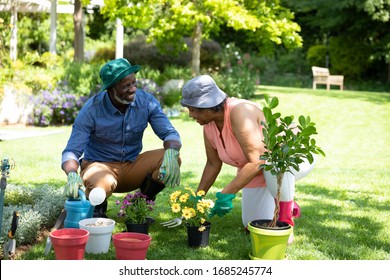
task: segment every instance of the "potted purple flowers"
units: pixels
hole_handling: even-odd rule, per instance
[[[140,192],[133,193],[128,193],[121,201],[117,200],[116,204],[121,206],[118,212],[118,218],[120,221],[125,223],[128,232],[136,232],[148,234],[149,228],[149,224],[151,223],[152,219],[148,217],[149,213],[154,210],[154,201],[148,199],[145,195]]]

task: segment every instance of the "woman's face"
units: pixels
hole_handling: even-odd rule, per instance
[[[121,105],[127,105],[134,101],[135,95],[135,94],[137,87],[135,75],[134,72],[123,79],[113,87],[112,94],[111,96],[113,100]]]
[[[211,110],[207,109],[201,109],[192,107],[188,107],[189,112],[189,116],[199,123],[200,125],[204,125],[212,121],[211,114],[210,116]]]

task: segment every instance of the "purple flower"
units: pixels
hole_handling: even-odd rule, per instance
[[[154,202],[147,199],[147,196],[138,191],[134,193],[130,193],[126,194],[122,201],[117,201],[116,205],[120,205],[118,213],[118,217],[127,222],[138,223],[142,223],[146,221],[147,216],[150,211],[153,211]]]

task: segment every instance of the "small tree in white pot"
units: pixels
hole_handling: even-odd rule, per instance
[[[262,131],[264,137],[263,141],[265,145],[266,151],[260,158],[266,162],[259,167],[269,172],[276,177],[277,181],[277,189],[275,203],[275,211],[273,219],[268,227],[276,227],[276,223],[279,217],[279,205],[281,193],[281,189],[284,176],[288,172],[293,173],[293,169],[298,172],[300,168],[300,164],[307,160],[311,165],[314,160],[313,154],[318,154],[325,155],[321,148],[317,146],[315,139],[311,137],[317,133],[315,123],[311,121],[310,117],[299,116],[298,120],[298,124],[293,123],[294,116],[288,116],[282,117],[280,113],[274,113],[271,111],[278,106],[279,102],[277,97],[273,97],[270,101],[267,97],[266,100],[267,104],[263,107],[263,111],[266,121],[262,123],[263,127]]]

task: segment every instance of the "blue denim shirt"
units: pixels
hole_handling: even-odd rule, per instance
[[[137,88],[135,99],[129,106],[125,114],[122,113],[113,106],[106,91],[99,93],[88,100],[82,108],[77,116],[73,125],[71,134],[66,147],[62,154],[62,164],[70,159],[78,161],[82,157],[88,161],[109,162],[117,161],[122,162],[135,160],[143,148],[142,140],[144,132],[149,123],[157,136],[163,141],[172,140],[181,142],[180,136],[167,117],[163,112],[159,103],[153,95]]]

